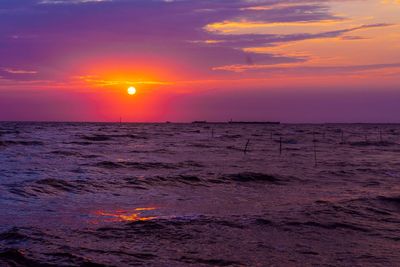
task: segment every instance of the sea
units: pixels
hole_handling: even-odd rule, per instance
[[[0,267],[41,266],[47,267],[58,266],[256,266],[400,266],[400,124],[256,124],[200,123],[193,124],[175,123],[144,124],[136,123],[83,123],[1,122],[0,127]]]

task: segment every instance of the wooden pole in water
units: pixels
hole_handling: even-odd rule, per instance
[[[212,130],[211,135],[213,139],[214,136],[214,128],[212,128]]]
[[[344,132],[345,131],[341,130],[341,138],[343,144],[344,142]]]
[[[317,157],[316,144],[316,140],[315,139],[313,140],[314,146],[314,156],[315,166],[317,166]]]
[[[282,153],[282,137],[280,137],[279,148],[280,156]]]
[[[244,154],[248,153],[247,152],[248,147],[250,142],[250,139],[248,139],[246,145],[245,144]]]
[[[380,142],[382,143],[383,142],[382,135],[382,130],[380,130]]]

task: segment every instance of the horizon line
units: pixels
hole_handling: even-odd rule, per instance
[[[230,124],[229,121],[195,121],[197,120],[191,121],[131,121],[73,121],[51,120],[0,120],[0,123],[91,123],[96,124],[94,123],[103,124],[192,124],[196,125],[207,124]],[[293,124],[400,124],[400,122],[305,122],[307,121],[301,122],[293,122],[271,121],[264,121],[252,120],[250,121],[242,120],[240,121],[232,121],[235,122],[246,122],[249,124],[256,124],[258,123],[266,125]],[[273,124],[277,122],[280,124]]]

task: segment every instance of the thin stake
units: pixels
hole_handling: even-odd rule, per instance
[[[344,143],[344,132],[345,131],[341,130],[341,135],[342,143]]]
[[[212,128],[212,132],[211,133],[212,137],[214,137],[214,128]]]
[[[280,137],[279,148],[280,156],[282,153],[282,137]]]
[[[250,139],[248,139],[246,145],[245,144],[244,154],[248,153],[247,152],[248,147],[250,142]]]
[[[273,137],[273,132],[271,130],[270,134],[270,138],[272,141]]]
[[[380,140],[381,144],[383,141],[382,134],[382,130],[380,130]]]
[[[317,166],[317,158],[316,143],[317,142],[314,138],[313,142],[314,144],[314,156],[315,166]]]

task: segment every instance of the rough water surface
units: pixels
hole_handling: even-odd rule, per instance
[[[118,124],[84,123],[9,123],[0,123],[0,266],[400,266],[400,125],[256,125],[212,124]]]

